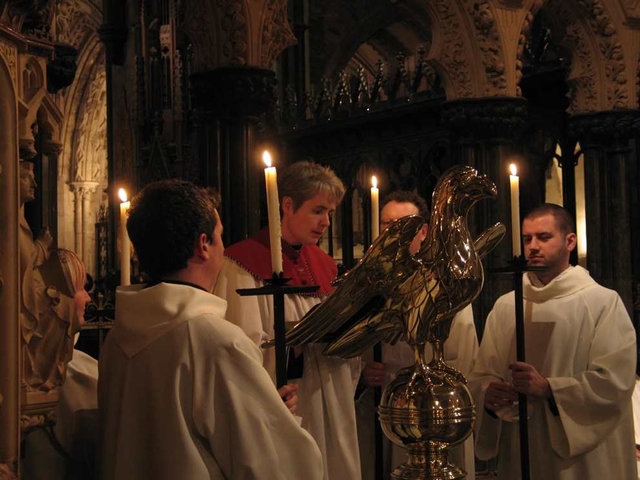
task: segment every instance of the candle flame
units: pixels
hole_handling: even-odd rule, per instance
[[[120,188],[118,192],[118,194],[122,202],[127,202],[127,196],[126,191],[122,188]]]
[[[272,161],[270,153],[266,150],[263,153],[263,161],[267,167],[271,167],[272,165]]]
[[[517,176],[517,169],[515,164],[510,164],[510,171],[511,175],[516,176]]]
[[[371,180],[372,186],[373,188],[377,188],[377,180],[376,176],[372,176]]]

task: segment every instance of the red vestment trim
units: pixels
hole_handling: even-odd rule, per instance
[[[330,284],[337,276],[337,267],[333,259],[316,245],[306,245],[297,251],[283,240],[282,245],[284,277],[291,279],[289,285],[296,286],[319,285],[319,290],[309,295],[326,295],[332,292],[334,288]],[[251,238],[241,241],[225,249],[225,255],[247,271],[255,278],[263,281],[273,276],[270,253],[270,242],[268,229],[263,229]]]

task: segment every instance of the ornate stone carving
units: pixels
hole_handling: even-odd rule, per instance
[[[441,108],[441,120],[443,125],[467,139],[482,140],[496,140],[500,139],[513,140],[521,129],[525,127],[527,119],[527,103],[525,99],[513,97],[489,97],[491,98],[454,100],[446,103]]]
[[[262,68],[271,68],[274,60],[281,51],[292,44],[295,40],[287,22],[286,11],[286,0],[223,0],[216,2],[205,0],[194,0],[186,5],[184,28],[194,45],[194,71],[205,71],[220,67],[232,67],[255,66]]]
[[[11,77],[13,81],[14,85],[17,85],[17,51],[16,47],[7,43],[0,39],[0,56],[2,56],[8,67]]]
[[[443,43],[443,49],[440,61],[442,62],[447,76],[451,82],[452,92],[447,92],[448,98],[468,98],[473,96],[473,91],[472,80],[469,67],[470,63],[466,53],[466,44],[465,39],[461,32],[463,28],[456,13],[452,10],[449,0],[436,0],[436,9],[440,25],[444,34]]]
[[[87,181],[106,182],[106,75],[101,63],[97,62],[92,73],[92,78],[89,84],[78,115],[78,122],[72,151],[75,155],[72,180],[76,182]]]
[[[4,11],[0,12],[0,23],[7,25],[13,30],[29,36],[34,36],[40,38],[48,38],[50,33],[51,19],[55,0],[8,0],[4,7]]]
[[[220,30],[221,28],[217,19],[213,3],[208,1],[193,0],[186,5],[185,18],[183,27],[194,46],[193,53],[193,61],[195,71],[203,71],[212,69],[221,64],[218,51],[219,47],[214,30]]]
[[[55,37],[58,42],[70,45],[79,49],[83,44],[87,38],[94,34],[99,25],[89,5],[81,1],[69,0],[58,0],[56,3],[54,20],[55,32]]]
[[[482,55],[482,60],[487,78],[484,94],[488,96],[504,95],[507,87],[507,81],[505,73],[505,68],[504,53],[501,46],[501,40],[495,20],[494,13],[491,5],[489,1],[465,0],[466,8],[475,28],[476,34],[475,41]]]
[[[592,112],[600,110],[612,110],[629,108],[629,98],[628,75],[624,59],[624,53],[614,25],[602,0],[576,0],[575,6],[582,15],[576,15],[575,9],[570,11],[566,1],[552,0],[547,4],[561,24],[566,25],[565,39],[566,45],[573,53],[572,70],[569,81],[571,105],[570,112]],[[598,89],[597,71],[603,72],[606,80],[602,90]],[[595,43],[597,50],[591,48]]]
[[[591,28],[596,37],[604,63],[604,72],[608,81],[606,94],[607,98],[606,109],[614,109],[628,108],[629,93],[627,84],[628,80],[622,45],[618,38],[615,25],[613,24],[602,0],[577,0],[577,4],[583,9],[585,16],[589,21]]]
[[[285,49],[297,43],[297,41],[289,25],[287,18],[287,0],[268,0],[267,7],[262,35],[262,43],[261,66],[268,67],[272,65],[278,55]]]
[[[222,56],[223,64],[228,66],[235,67],[247,65],[247,52],[248,48],[247,27],[248,29],[247,20],[248,15],[245,2],[238,0],[223,0],[218,3],[217,8],[223,35],[222,42]]]

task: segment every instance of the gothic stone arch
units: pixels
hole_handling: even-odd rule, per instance
[[[547,9],[557,21],[553,26],[558,33],[557,38],[562,38],[562,46],[573,55],[568,81],[571,103],[568,111],[573,114],[637,108],[638,102],[634,95],[633,74],[628,67],[634,63],[628,61],[628,47],[634,43],[628,39],[635,37],[637,44],[638,35],[631,31],[625,32],[629,27],[623,24],[624,16],[620,15],[618,2],[599,0],[547,0],[544,4],[538,2],[532,6],[531,14],[535,15],[541,8]]]

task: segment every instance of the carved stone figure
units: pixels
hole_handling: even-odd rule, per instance
[[[73,336],[80,328],[79,320],[73,300],[75,289],[61,281],[70,275],[51,272],[65,272],[56,253],[56,258],[50,258],[50,248],[53,240],[47,227],[34,240],[32,232],[24,216],[24,204],[34,199],[37,185],[34,176],[32,163],[22,161],[20,167],[20,202],[21,206],[19,235],[20,249],[20,270],[22,282],[21,307],[20,313],[23,353],[23,379],[30,388],[48,391],[62,384],[66,370],[66,365],[71,358],[73,347]]]

